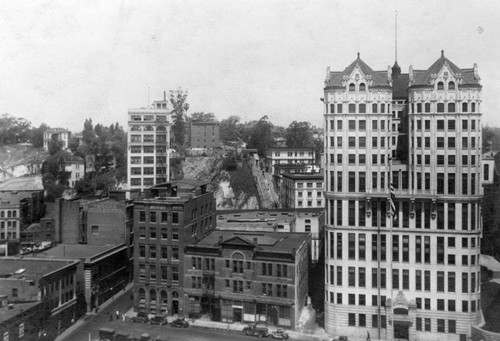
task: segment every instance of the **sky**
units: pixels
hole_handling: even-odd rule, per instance
[[[483,125],[500,126],[500,103],[497,99],[500,92],[500,2],[493,0],[398,1],[394,0],[336,1],[253,0],[249,1],[232,0],[130,1],[73,0],[31,1],[0,1],[0,112],[26,118],[36,126],[43,122],[52,127],[61,127],[81,132],[85,118],[92,118],[93,122],[107,125],[116,122],[126,127],[128,109],[144,107],[156,100],[163,98],[163,92],[180,88],[188,91],[189,112],[213,112],[220,120],[236,114],[242,121],[257,120],[266,114],[274,124],[287,126],[293,121],[308,121],[317,126],[322,126],[323,105],[321,101],[327,66],[334,70],[344,70],[360,53],[362,59],[375,70],[384,70],[395,62],[395,15],[397,11],[397,61],[405,73],[411,64],[414,69],[427,69],[445,50],[445,56],[461,68],[471,68],[477,62],[483,88]]]

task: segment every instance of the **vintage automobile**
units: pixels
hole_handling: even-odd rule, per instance
[[[148,323],[149,321],[149,319],[147,315],[143,312],[138,312],[137,315],[132,318],[133,323],[134,322],[141,323]]]
[[[330,341],[348,341],[348,337],[346,336],[338,336],[340,337],[334,338]]]
[[[253,325],[249,325],[249,326],[244,327],[242,332],[243,332],[244,335],[254,336],[261,337],[269,337],[268,328],[264,326]]]
[[[98,341],[113,341],[115,334],[115,330],[111,328],[107,328],[103,327],[104,328],[100,328],[98,333],[99,337]]]
[[[271,333],[271,337],[274,339],[278,339],[287,340],[289,337],[287,333],[282,329],[277,329]]]
[[[168,324],[168,322],[165,316],[161,315],[156,315],[150,319],[150,324],[155,325],[164,325]]]
[[[180,318],[175,320],[170,324],[174,327],[183,328],[187,328],[189,325],[188,320],[187,322],[184,318]]]

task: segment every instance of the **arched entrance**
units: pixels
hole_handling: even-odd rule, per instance
[[[179,313],[179,295],[177,292],[173,292],[172,295],[172,314],[174,314],[174,315]]]
[[[168,313],[168,296],[166,291],[161,291],[161,314],[167,315]]]

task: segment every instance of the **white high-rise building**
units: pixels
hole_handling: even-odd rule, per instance
[[[127,157],[128,163],[128,183],[129,189],[139,189],[142,191],[147,188],[157,184],[169,181],[170,166],[169,157],[170,139],[171,113],[170,105],[165,97],[162,101],[156,101],[150,106],[146,108],[136,109],[129,109],[128,114],[128,153]]]
[[[415,70],[410,66],[408,74],[402,74],[398,64],[383,71],[374,71],[359,57],[343,71],[327,71],[324,90],[325,114],[325,196],[327,213],[326,238],[325,328],[329,334],[377,338],[392,340],[464,340],[471,335],[470,326],[480,323],[480,267],[479,262],[481,227],[480,202],[482,197],[481,176],[481,87],[476,64],[470,69],[459,68],[442,54],[439,59],[426,70]],[[394,188],[394,220],[392,216],[390,188],[391,182]]]

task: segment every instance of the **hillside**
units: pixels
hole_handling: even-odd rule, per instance
[[[216,200],[217,209],[221,210],[228,209],[255,209],[260,207],[260,199],[255,181],[250,168],[246,163],[238,163],[236,170],[232,170],[228,171],[223,169],[223,158],[219,156],[213,157],[187,157],[182,165],[183,177],[193,179],[205,181],[209,182],[209,190],[213,190]]]
[[[0,146],[0,181],[4,181],[14,177],[19,177],[29,175],[40,174],[40,169],[42,164],[48,153],[41,148],[34,148],[31,144],[25,143],[20,144],[6,145]]]

